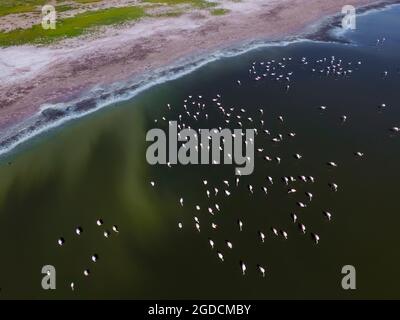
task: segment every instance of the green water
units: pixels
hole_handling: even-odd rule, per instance
[[[155,87],[126,102],[120,103],[46,133],[20,146],[0,160],[0,298],[240,298],[399,298],[400,236],[398,229],[400,221],[397,183],[399,179],[400,137],[391,134],[388,129],[400,123],[399,98],[399,30],[399,7],[362,17],[358,31],[350,36],[359,43],[354,46],[305,42],[287,46],[258,49],[243,55],[214,62],[184,77]],[[226,107],[246,108],[248,116],[259,119],[258,108],[263,107],[266,127],[275,133],[297,132],[296,138],[278,146],[271,143],[269,137],[260,134],[256,139],[256,147],[264,147],[267,154],[282,156],[282,165],[268,164],[258,155],[254,175],[242,178],[238,188],[231,187],[231,197],[222,196],[223,180],[228,179],[234,185],[234,166],[151,166],[147,164],[145,135],[150,128],[167,126],[161,117],[176,121],[188,96],[202,95],[209,106],[217,93]],[[291,68],[295,73],[292,87],[287,93],[280,84],[254,82],[249,79],[248,70],[253,61],[276,59],[293,56]],[[340,80],[312,75],[299,62],[302,56],[314,60],[334,55],[345,61],[364,61],[352,77]],[[297,195],[289,198],[280,176],[315,175],[317,183],[305,185],[296,181]],[[350,264],[357,269],[357,290],[346,291],[341,288],[341,267]],[[41,268],[48,264],[55,266],[57,290],[44,291],[41,286]],[[188,122],[194,128],[211,128],[225,125],[219,113],[208,106],[209,121]],[[297,211],[307,226],[307,235],[302,235],[291,221],[289,213]],[[305,201],[304,191],[314,192],[315,198],[306,210],[298,210],[295,201]],[[218,196],[210,200],[206,197],[203,179],[220,189]],[[270,230],[271,225],[288,231],[289,240],[274,238]],[[222,264],[207,243],[210,236],[226,258]],[[261,190],[269,174],[275,181],[267,198]],[[221,207],[221,212],[212,217],[205,209],[217,202]],[[384,46],[377,48],[373,40],[384,35],[388,40]],[[327,222],[321,214],[322,209],[333,212],[333,222]],[[266,267],[267,274],[264,280],[255,268],[258,263]],[[239,265],[240,259],[247,263],[248,274],[243,278]],[[257,236],[258,229],[267,233],[266,243],[261,244]],[[314,230],[322,237],[316,246],[309,237]],[[198,216],[201,222],[201,233],[195,230],[193,216]],[[335,193],[326,185],[333,181],[339,184],[339,191]],[[384,102],[391,108],[379,113],[376,106]],[[325,161],[337,161],[339,168],[327,168]],[[295,161],[292,156],[297,151],[305,156],[301,161]],[[244,223],[244,232],[239,232],[236,222],[240,218]],[[364,160],[354,157],[355,150],[365,152]],[[251,196],[247,189],[248,182],[255,186],[255,194]],[[235,248],[230,251],[223,243],[228,238]],[[326,104],[329,110],[321,114],[317,107]],[[63,247],[58,246],[57,239],[62,236],[66,241]],[[382,70],[391,70],[388,78],[382,79]],[[79,237],[74,231],[78,225],[84,229]],[[95,253],[100,256],[95,264],[89,258]],[[345,124],[339,120],[344,113],[349,116]],[[181,209],[178,199],[183,196],[186,204]],[[82,275],[85,268],[91,269],[90,277]],[[95,225],[98,218],[105,220],[102,227]],[[279,115],[286,117],[283,125],[276,119]],[[103,237],[104,230],[111,230],[110,238]],[[218,230],[211,230],[211,221],[218,224]],[[113,225],[118,225],[119,233],[111,231]],[[235,79],[242,79],[243,85],[239,88]],[[167,102],[174,106],[171,112],[166,108]],[[183,230],[178,229],[177,222],[183,222]],[[202,209],[199,213],[193,207],[198,204]],[[150,181],[156,181],[156,188],[150,187]],[[74,292],[70,287],[71,282],[76,283]]]

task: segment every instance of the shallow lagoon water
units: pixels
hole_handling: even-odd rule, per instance
[[[400,41],[400,7],[394,7],[360,17],[357,31],[344,35],[353,42],[349,44],[304,41],[281,47],[260,48],[239,56],[215,61],[188,75],[152,88],[128,101],[117,104],[53,130],[29,141],[0,159],[0,248],[2,253],[0,279],[0,298],[332,298],[399,298],[400,235],[397,230],[400,223],[397,182],[399,178],[400,137],[390,133],[389,128],[400,125],[399,93]],[[167,128],[161,117],[176,120],[188,95],[202,95],[208,106],[209,120],[186,122],[196,128],[211,128],[226,125],[210,99],[220,94],[225,107],[246,108],[249,116],[259,120],[258,109],[262,107],[267,128],[273,133],[295,131],[296,138],[278,146],[272,144],[269,138],[261,135],[256,137],[256,147],[264,147],[266,154],[282,156],[282,165],[268,164],[258,156],[253,175],[244,178],[229,198],[220,195],[209,203],[201,180],[206,179],[223,190],[223,179],[235,179],[233,166],[149,166],[146,161],[146,132],[153,127]],[[251,80],[248,70],[254,61],[279,60],[283,57],[293,57],[290,69],[295,74],[288,92],[280,82]],[[300,64],[302,56],[311,61],[332,56],[355,64],[353,76],[338,79],[311,73],[310,67]],[[286,193],[287,187],[279,180],[283,175],[315,175],[317,182],[307,187],[297,182],[298,194],[291,199]],[[57,290],[45,292],[41,287],[41,267],[47,264],[56,266]],[[342,266],[355,265],[357,272],[357,290],[347,292],[341,288]],[[298,211],[310,232],[315,231],[322,237],[319,245],[313,244],[308,234],[303,236],[292,223],[289,214]],[[314,192],[315,199],[303,213],[296,206],[296,201],[305,201],[304,191]],[[276,182],[267,198],[260,189],[269,174]],[[226,257],[222,264],[208,245],[208,237],[214,238],[217,247]],[[270,231],[271,225],[288,231],[289,240],[274,238]],[[206,210],[209,204],[220,203],[221,211],[213,217]],[[243,278],[238,264],[243,259],[248,267],[248,274]],[[258,263],[265,266],[268,274],[263,279],[255,268]],[[334,216],[330,223],[323,218],[321,210],[330,210]],[[333,194],[327,186],[330,181],[338,182],[339,191]],[[196,214],[201,220],[201,233],[195,230],[193,218]],[[263,246],[256,236],[259,229],[268,235]],[[236,222],[239,217],[244,223],[244,230],[240,234]],[[339,168],[327,168],[326,161],[337,161]],[[305,156],[301,161],[295,161],[292,156],[297,151]],[[235,248],[230,252],[223,243],[228,238]],[[247,183],[257,186],[253,196],[247,190]],[[60,235],[67,241],[62,248],[56,244]],[[356,151],[365,152],[364,160],[353,156]],[[74,231],[77,226],[83,227],[83,235],[77,236]],[[89,259],[94,252],[100,256],[96,264]],[[376,46],[376,38],[387,38],[383,45]],[[209,227],[212,220],[219,225],[218,232]],[[384,103],[389,107],[380,113],[377,106]],[[112,234],[107,240],[102,234],[107,228]],[[85,268],[92,270],[89,278],[82,275]],[[320,105],[329,106],[325,113],[317,110]],[[286,119],[283,125],[276,119],[280,114]],[[105,220],[102,227],[95,225],[98,218]],[[348,120],[343,124],[339,118],[346,113]],[[184,197],[184,209],[179,206],[179,197]],[[119,234],[111,231],[114,224],[119,226]],[[75,282],[75,292],[70,289],[70,281]],[[383,77],[383,70],[389,70],[388,78]],[[177,223],[183,222],[183,230],[178,230]],[[156,188],[150,187],[150,181],[156,181]],[[236,79],[241,79],[243,86],[237,86]],[[197,204],[203,209],[199,212],[193,207]]]

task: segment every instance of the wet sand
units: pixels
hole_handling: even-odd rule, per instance
[[[37,113],[43,105],[69,101],[98,86],[107,86],[114,83],[127,81],[172,64],[180,59],[230,47],[237,44],[253,40],[274,40],[301,33],[308,27],[327,15],[339,14],[343,6],[349,3],[345,0],[258,0],[224,4],[230,11],[227,15],[217,17],[205,14],[201,11],[170,18],[145,19],[123,28],[107,28],[100,36],[71,39],[49,47],[41,47],[25,46],[0,49],[0,63],[3,70],[0,80],[0,142],[9,136],[10,129],[15,131],[15,126]],[[361,6],[384,1],[356,0],[353,5]]]

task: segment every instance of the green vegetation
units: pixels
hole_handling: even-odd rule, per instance
[[[79,36],[99,26],[114,25],[141,18],[145,16],[152,17],[174,17],[179,16],[185,12],[185,8],[177,7],[177,5],[186,5],[189,7],[210,10],[211,14],[216,15],[220,15],[225,14],[228,10],[218,8],[214,8],[219,4],[206,0],[142,0],[141,3],[147,3],[147,6],[129,6],[96,10],[91,9],[75,16],[57,20],[56,29],[43,29],[41,24],[37,24],[28,29],[17,29],[7,32],[0,32],[0,47],[25,44],[45,44],[65,38]],[[0,17],[13,13],[30,13],[36,11],[39,15],[40,7],[50,2],[47,0],[0,0]],[[84,6],[84,4],[99,2],[101,0],[75,0],[71,4],[60,1],[56,2],[56,8],[57,12],[66,12]],[[163,7],[164,4],[168,10],[164,10],[159,13],[151,13],[150,7]],[[150,11],[147,14],[145,10]]]
[[[0,17],[3,16],[10,14],[17,13],[22,13],[31,12],[36,10],[38,5],[39,6],[43,5],[48,1],[44,0],[0,0]]]
[[[37,11],[39,6],[42,6],[50,1],[46,0],[0,0],[0,17],[10,14],[17,13],[21,13],[32,12]],[[206,8],[213,7],[217,5],[216,3],[205,0],[143,0],[142,2],[157,4],[164,4],[171,5],[186,4],[191,5],[198,8]],[[84,4],[100,2],[102,0],[72,0],[78,4]],[[57,7],[62,11],[66,11],[70,6],[66,5],[62,5]]]
[[[64,38],[78,36],[95,27],[106,25],[117,24],[132,20],[135,20],[145,16],[145,12],[143,8],[139,7],[124,7],[122,8],[113,8],[95,11],[89,11],[61,21],[57,21],[56,29],[53,30],[49,29],[47,30],[43,29],[41,25],[36,25],[29,29],[20,29],[5,33],[0,33],[0,46],[8,46],[29,43],[40,44],[47,43]]]
[[[56,11],[59,12],[63,12],[67,11],[72,10],[75,8],[69,5],[59,5],[57,6],[56,7]]]
[[[73,0],[76,2],[86,4],[84,3],[89,3],[98,2],[102,0]]]
[[[185,12],[181,11],[171,11],[167,12],[158,14],[152,14],[149,16],[154,17],[177,17],[183,14]]]
[[[211,2],[204,0],[144,0],[143,2],[172,5],[185,4],[193,5],[191,6],[199,8],[204,8],[213,7],[217,5],[217,3]]]
[[[213,9],[209,12],[213,15],[223,15],[229,12],[229,10],[227,9],[219,8],[215,8],[217,9]]]

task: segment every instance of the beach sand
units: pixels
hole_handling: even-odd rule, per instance
[[[45,47],[23,46],[0,49],[0,136],[0,142],[9,129],[37,113],[44,104],[65,102],[75,98],[96,86],[104,86],[133,79],[144,74],[172,64],[180,59],[218,50],[251,40],[277,40],[289,35],[300,34],[307,27],[328,15],[340,14],[343,6],[349,4],[349,0],[246,0],[235,2],[223,0],[221,5],[231,11],[223,16],[214,16],[201,11],[194,11],[179,17],[147,18],[124,27],[103,29],[101,35],[65,40],[61,43]],[[358,6],[372,4],[378,1],[364,0],[353,0],[351,5]]]

